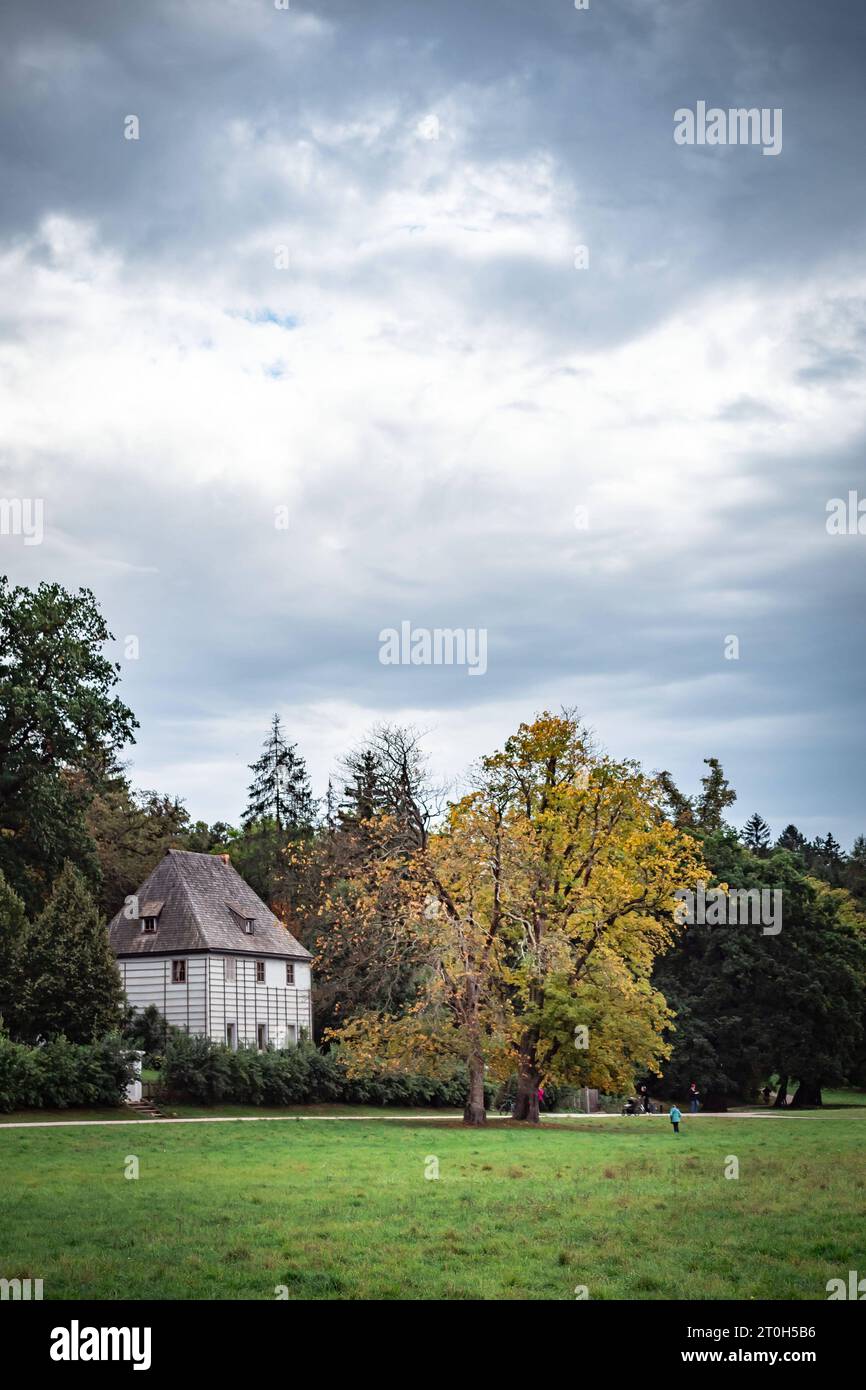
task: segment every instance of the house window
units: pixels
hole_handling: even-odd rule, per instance
[[[232,957],[227,957],[224,964],[225,980],[228,983],[236,983],[236,960]]]
[[[250,935],[254,934],[254,919],[250,918],[245,918],[245,928],[246,934]]]
[[[265,983],[265,962],[260,960],[255,962],[256,976],[256,983]]]
[[[294,985],[295,981],[294,970],[294,963],[290,962],[286,962],[286,985]]]
[[[237,1050],[237,1025],[234,1021],[226,1023],[226,1039],[227,1045],[232,1051]]]
[[[142,918],[142,930],[144,933],[151,934],[156,932],[157,928],[157,918],[154,916],[151,916]]]
[[[187,980],[186,969],[187,964],[186,960],[172,960],[172,984],[186,984]]]
[[[296,1045],[296,1029],[295,1025],[288,1025],[287,1032],[287,1037],[288,1045],[292,1046]]]
[[[263,1023],[259,1023],[257,1026],[257,1045],[259,1050],[262,1051],[266,1050],[267,1046],[267,1025]]]

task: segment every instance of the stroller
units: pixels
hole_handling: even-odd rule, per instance
[[[632,1097],[627,1100],[622,1109],[621,1113],[624,1117],[626,1115],[651,1114],[658,1113],[658,1108],[654,1106],[648,1096],[643,1100],[638,1097]]]

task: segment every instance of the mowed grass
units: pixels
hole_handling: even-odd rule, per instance
[[[498,1122],[479,1132],[446,1121],[306,1118],[271,1122],[0,1131],[0,1277],[43,1278],[45,1299],[274,1299],[276,1286],[286,1285],[291,1299],[574,1299],[577,1285],[586,1285],[592,1299],[825,1299],[827,1279],[866,1269],[866,1109],[847,1108],[792,1117],[686,1119],[676,1139],[666,1118],[548,1121],[539,1129]],[[138,1158],[138,1180],[123,1177],[130,1155]],[[739,1161],[739,1179],[725,1179],[731,1154]]]

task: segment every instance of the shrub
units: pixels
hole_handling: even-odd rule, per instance
[[[169,1035],[173,1031],[156,1005],[150,1004],[140,1011],[129,1009],[122,1032],[132,1045],[145,1053],[144,1064],[152,1067],[163,1052]]]
[[[349,1078],[336,1053],[321,1054],[308,1041],[281,1051],[271,1048],[261,1052],[252,1046],[241,1046],[235,1051],[205,1038],[176,1034],[168,1040],[161,1074],[160,1093],[168,1099],[187,1099],[207,1105],[222,1100],[243,1104],[261,1106],[343,1102],[349,1104],[401,1107],[463,1107],[468,1091],[468,1079],[465,1067],[457,1067],[452,1075],[440,1079],[409,1073],[372,1074],[359,1078]],[[489,1087],[487,1098],[489,1104],[493,1090]]]
[[[135,1054],[118,1035],[109,1035],[97,1042],[84,1044],[73,1043],[61,1036],[42,1045],[32,1046],[12,1042],[0,1035],[0,1112],[30,1108],[65,1108],[73,1106],[116,1106],[123,1103],[127,1086],[132,1077]]]

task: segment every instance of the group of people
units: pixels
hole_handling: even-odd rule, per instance
[[[626,1105],[624,1113],[631,1114],[641,1113],[650,1114],[654,1112],[647,1085],[643,1084],[639,1086],[637,1098]],[[690,1114],[696,1114],[701,1108],[701,1093],[695,1081],[690,1083],[688,1097]],[[670,1107],[669,1116],[674,1134],[678,1134],[682,1113],[678,1105],[674,1104]]]

